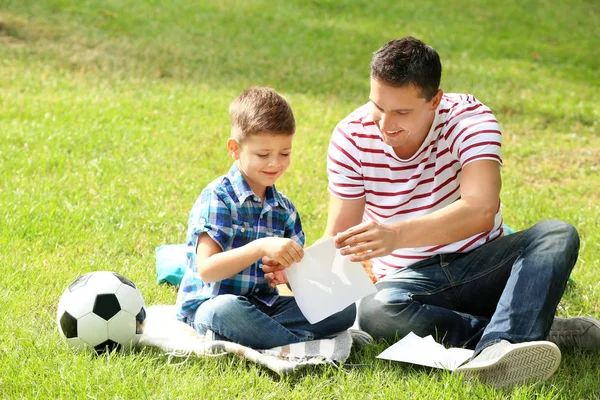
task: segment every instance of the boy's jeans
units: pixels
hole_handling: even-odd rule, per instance
[[[577,259],[579,247],[579,237],[574,227],[561,221],[545,221],[535,225],[529,229],[499,238],[468,253],[457,253],[440,255],[418,262],[387,277],[377,283],[378,292],[361,300],[358,312],[359,327],[377,338],[403,337],[411,331],[420,336],[432,335],[438,341],[456,347],[475,348],[475,356],[486,347],[503,339],[515,343],[545,339],[550,329],[556,308],[563,293],[570,273]]]
[[[289,344],[323,338],[350,328],[356,319],[356,308],[354,304],[339,312],[315,324],[310,324],[299,309],[294,298],[280,296],[273,305],[269,307],[252,297],[232,295],[226,294],[204,301],[196,311],[193,318],[185,321],[201,334],[205,334],[208,328],[225,340],[228,340],[257,349],[266,349]]]

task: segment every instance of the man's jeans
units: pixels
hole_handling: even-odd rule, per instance
[[[503,339],[515,343],[545,339],[550,329],[556,309],[578,255],[579,237],[575,227],[560,221],[543,221],[526,230],[499,238],[468,253],[458,253],[438,255],[416,263],[385,278],[377,283],[378,292],[361,300],[358,312],[359,327],[377,338],[403,337],[411,331],[420,336],[432,335],[438,341],[454,347],[464,347],[475,349],[475,356],[486,347]]]
[[[356,319],[356,308],[354,304],[339,312],[315,324],[310,324],[300,310],[294,298],[281,296],[269,307],[252,297],[239,296],[226,294],[217,296],[202,303],[192,318],[185,321],[201,334],[205,334],[208,329],[212,330],[218,337],[257,349],[266,349],[289,344],[323,338],[350,328]]]

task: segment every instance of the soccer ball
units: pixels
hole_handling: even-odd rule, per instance
[[[142,332],[146,314],[145,304],[142,295],[133,282],[118,273],[106,271],[97,271],[81,276],[68,286],[61,296],[58,306],[57,317],[57,323],[59,331],[69,346],[76,349],[94,349],[98,354],[115,349],[128,349],[136,346]]]

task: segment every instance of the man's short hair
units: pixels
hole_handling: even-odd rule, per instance
[[[265,87],[253,87],[247,89],[230,104],[229,111],[231,119],[231,135],[236,141],[240,142],[244,140],[247,136],[256,134],[291,135],[295,134],[295,119],[290,105],[284,97],[271,88]]]
[[[409,36],[403,38],[390,41],[374,53],[371,63],[371,78],[394,87],[401,87],[413,84],[421,89],[421,95],[429,101],[434,97],[439,89],[442,67],[438,53],[430,46],[415,38]]]

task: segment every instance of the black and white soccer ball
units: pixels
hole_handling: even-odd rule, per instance
[[[118,273],[106,271],[97,271],[81,276],[68,286],[61,296],[58,306],[57,321],[59,331],[69,346],[76,349],[92,349],[99,353],[116,349],[129,349],[135,347],[143,331],[143,325],[146,318],[146,309],[142,295],[133,282]]]

